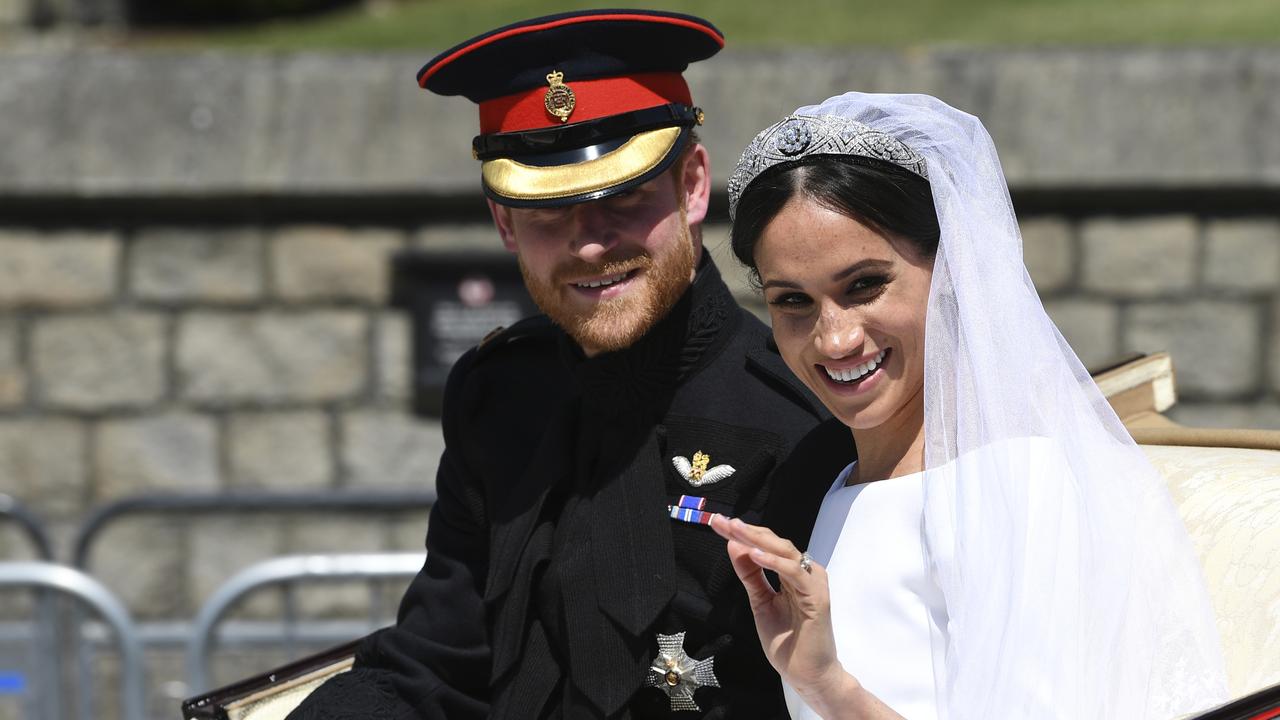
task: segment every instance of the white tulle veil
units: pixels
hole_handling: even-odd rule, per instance
[[[994,144],[978,119],[929,96],[848,93],[796,111],[773,149],[764,146],[789,120],[768,129],[747,149],[730,184],[732,205],[752,178],[779,161],[817,152],[865,154],[893,161],[929,179],[941,229],[928,307],[925,349],[925,508],[922,528],[927,564],[945,599],[948,625],[936,633],[933,668],[940,719],[1005,720],[1034,717],[1133,720],[1166,720],[1224,701],[1226,688],[1222,657],[1208,596],[1191,544],[1160,476],[1137,447],[1044,310],[1023,264],[1021,237]],[[838,118],[869,128],[822,150],[804,126],[813,118]],[[1032,452],[990,453],[1014,440],[1033,438]]]

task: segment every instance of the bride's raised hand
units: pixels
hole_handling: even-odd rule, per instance
[[[761,643],[770,662],[786,682],[817,711],[857,688],[857,681],[845,672],[838,660],[831,623],[829,587],[825,568],[813,562],[802,563],[802,553],[788,540],[778,537],[770,529],[715,515],[710,526],[728,541],[728,550],[732,564],[747,593]],[[766,569],[777,573],[782,587],[776,591],[763,574]]]

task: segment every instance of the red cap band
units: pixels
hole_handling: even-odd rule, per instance
[[[642,109],[674,103],[692,105],[691,93],[681,73],[674,72],[660,72],[608,78],[574,81],[567,79],[564,83],[575,95],[574,109],[565,122],[570,123],[590,120]],[[550,86],[540,86],[527,91],[489,100],[479,104],[481,134],[513,132],[555,127],[565,124],[547,110],[544,100]]]

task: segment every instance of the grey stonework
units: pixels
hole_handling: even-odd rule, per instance
[[[1062,299],[1045,302],[1046,311],[1086,368],[1097,368],[1116,360],[1120,354],[1119,345],[1119,323],[1120,313],[1113,303],[1083,299]]]
[[[121,243],[119,235],[113,232],[87,231],[44,232],[0,227],[0,307],[29,306],[62,308],[95,304],[107,301],[116,290]]]
[[[1206,253],[1204,280],[1209,289],[1236,290],[1273,293],[1280,289],[1280,220],[1214,220],[1206,223]]]
[[[0,31],[7,31],[19,26],[27,21],[30,4],[29,0],[0,0]]]
[[[428,52],[267,55],[241,52],[137,53],[124,49],[79,52],[56,49],[0,52],[0,126],[25,128],[0,154],[0,192],[167,194],[232,189],[251,194],[274,192],[313,194],[355,188],[457,197],[477,194],[477,165],[466,142],[475,134],[475,107],[464,99],[427,97],[412,80]],[[1274,184],[1280,157],[1280,137],[1273,131],[1280,88],[1280,50],[1257,48],[1129,48],[1071,50],[950,48],[891,50],[729,49],[712,62],[695,64],[686,75],[708,122],[700,130],[713,156],[714,181],[721,188],[740,150],[757,132],[793,109],[854,88],[870,92],[925,92],[982,118],[999,148],[1009,182],[1020,187],[1117,187]]]
[[[41,401],[51,407],[81,411],[92,411],[116,408],[135,408],[154,405],[166,395],[166,379],[164,365],[166,320],[162,315],[148,312],[110,311],[105,313],[60,315],[36,319],[32,333],[32,366]]]
[[[289,552],[310,552],[325,553],[348,552],[379,552],[387,550],[385,532],[381,522],[367,516],[342,517],[329,514],[300,518],[288,524],[286,546]],[[307,586],[309,590],[298,595],[298,607],[301,614],[307,618],[338,617],[358,617],[366,612],[372,597],[368,588],[364,582],[327,582]]]
[[[370,303],[386,303],[389,287],[390,254],[405,244],[401,233],[383,229],[350,230],[334,226],[300,226],[282,229],[271,239],[271,256],[274,290],[279,297],[287,301],[336,301],[349,300]]]
[[[1197,225],[1191,216],[1174,216],[1131,219],[1104,218],[1085,221],[1081,229],[1084,259],[1082,283],[1085,289],[1120,297],[1147,297],[1187,293],[1194,286],[1196,274]]]
[[[137,619],[157,619],[181,617],[186,609],[185,564],[187,560],[186,528],[184,519],[147,517],[122,520],[107,526],[95,544],[88,566],[89,571],[104,582],[111,591],[116,594]]]
[[[188,589],[187,617],[192,617],[201,605],[206,602],[219,586],[242,570],[256,563],[284,553],[285,528],[279,520],[268,515],[250,514],[242,517],[212,517],[195,519],[188,528],[189,555],[185,573],[185,584]],[[268,589],[251,595],[230,614],[235,618],[277,618],[282,610],[278,591]]]
[[[438,425],[414,419],[399,411],[361,411],[343,415],[342,421],[342,460],[346,484],[351,487],[429,489],[434,487],[437,464],[443,448],[443,439]]]
[[[97,481],[95,500],[103,502],[143,493],[161,491],[214,492],[221,486],[217,455],[217,432],[214,420],[206,416],[188,413],[167,413],[136,418],[111,419],[101,422],[97,428],[94,452],[94,468]]]
[[[367,316],[348,310],[313,310],[293,313],[271,311],[256,313],[194,313],[180,318],[176,351],[179,394],[183,399],[209,405],[293,403],[351,399],[366,388],[368,377]]]
[[[1061,218],[1031,218],[1020,223],[1023,241],[1024,261],[1037,290],[1041,295],[1052,294],[1067,288],[1074,278],[1075,271],[1076,251],[1071,226]]]
[[[218,304],[250,302],[262,298],[265,283],[262,260],[263,247],[260,233],[254,228],[223,230],[169,227],[145,229],[133,240],[129,261],[129,283],[133,296],[150,301]]]
[[[230,459],[229,486],[235,489],[254,489],[320,491],[331,487],[334,480],[329,416],[324,412],[309,410],[305,411],[233,414],[228,420],[227,431]]]
[[[87,447],[87,432],[83,421],[57,417],[37,417],[33,418],[0,418],[0,491],[12,495],[30,509],[43,517],[53,519],[73,517],[85,509],[89,493],[89,475],[86,461]]]
[[[1256,304],[1247,302],[1201,300],[1184,303],[1145,303],[1132,306],[1124,314],[1123,350],[1149,352],[1164,350],[1172,355],[1179,395],[1194,399],[1235,399],[1259,392],[1262,377],[1261,356],[1261,312]]]
[[[1177,422],[1194,427],[1280,429],[1280,404],[1272,403],[1242,403],[1180,402],[1172,408],[1171,417]]]
[[[432,251],[490,252],[498,255],[506,252],[497,231],[491,222],[478,223],[429,225],[421,228],[414,233],[410,241],[410,248]]]
[[[395,404],[399,408],[407,407],[412,394],[412,334],[411,319],[408,314],[394,311],[381,313],[377,318],[376,327],[377,338],[376,343],[377,362],[376,393],[379,400]]]
[[[0,409],[11,408],[21,405],[26,395],[26,375],[20,356],[20,325],[16,317],[0,315]]]

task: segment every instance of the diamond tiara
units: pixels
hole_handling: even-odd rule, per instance
[[[837,116],[791,115],[759,133],[744,151],[728,183],[731,219],[736,215],[737,203],[748,185],[769,168],[813,155],[846,155],[866,157],[891,162],[928,180],[925,158],[898,139],[860,122]]]

